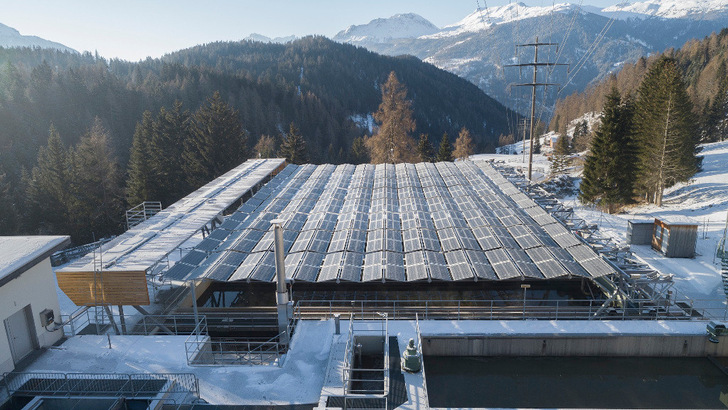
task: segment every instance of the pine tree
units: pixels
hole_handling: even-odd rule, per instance
[[[576,123],[574,127],[572,139],[572,144],[574,151],[578,152],[582,152],[588,149],[590,144],[589,137],[589,130],[587,120],[583,120]]]
[[[171,110],[162,107],[153,124],[153,131],[148,146],[150,158],[149,164],[151,173],[154,178],[151,182],[153,189],[151,199],[161,201],[165,208],[183,197],[192,190],[187,181],[181,158],[183,157],[185,141],[190,140],[190,113],[182,110],[182,101],[175,101]],[[228,163],[229,168],[233,167],[244,158],[239,158],[235,164]],[[226,171],[224,167],[220,169],[222,173]]]
[[[353,164],[359,164],[368,163],[370,160],[368,149],[367,149],[364,137],[355,137],[352,143],[351,151],[349,157],[349,161]]]
[[[466,159],[474,153],[474,146],[473,141],[467,128],[463,127],[459,133],[459,135],[455,142],[454,147],[453,156],[457,159]]]
[[[70,171],[69,155],[61,140],[60,136],[55,127],[51,124],[47,146],[39,148],[37,164],[30,173],[27,186],[28,213],[31,217],[28,222],[32,229],[41,234],[62,233],[68,226],[68,210],[70,199],[68,188],[70,177]]]
[[[17,207],[16,207],[12,196],[13,194],[10,188],[10,184],[5,173],[0,168],[0,235],[10,235],[15,232],[17,216]]]
[[[725,75],[725,70],[718,70],[723,72],[723,76],[719,81],[719,86],[718,91],[708,109],[707,109],[704,141],[709,142],[722,141],[728,139],[728,76]]]
[[[696,126],[697,122],[692,110],[692,104],[688,96],[678,65],[674,59],[662,56],[650,69],[639,87],[635,115],[635,135],[639,146],[638,169],[638,188],[646,200],[661,207],[664,190],[676,183],[686,181],[699,169],[700,162],[697,156],[698,149],[697,142],[699,134]]]
[[[289,127],[289,132],[284,138],[280,149],[279,156],[286,159],[287,162],[293,164],[304,164],[308,162],[308,154],[305,140],[301,134],[300,130],[296,127],[294,123],[291,123]]]
[[[452,149],[451,145],[449,141],[449,137],[447,133],[444,133],[440,144],[438,153],[436,158],[438,162],[447,161],[452,161]]]
[[[422,134],[420,136],[419,141],[417,147],[417,155],[419,162],[431,162],[434,160],[435,156],[434,148],[431,142],[430,142],[428,134]]]
[[[265,134],[260,136],[254,148],[254,154],[256,158],[274,158],[276,154],[276,146],[274,138],[271,136]]]
[[[151,197],[154,183],[154,179],[151,173],[151,161],[149,149],[150,141],[154,132],[152,114],[150,111],[145,111],[142,117],[142,121],[136,125],[135,133],[133,137],[128,168],[128,177],[126,185],[126,199],[129,206],[135,206],[145,201],[157,199]]]
[[[551,176],[556,176],[565,173],[569,163],[569,157],[571,153],[571,148],[569,144],[568,137],[562,134],[557,137],[557,141],[551,156],[548,158],[551,163]]]
[[[634,137],[632,133],[634,112],[633,102],[628,98],[623,102],[617,89],[613,88],[606,98],[600,126],[596,131],[586,158],[580,190],[579,198],[582,202],[596,204],[610,212],[623,205],[631,203],[633,195],[636,162]]]
[[[379,127],[374,135],[366,140],[372,163],[389,163],[412,162],[416,161],[415,152],[415,141],[409,134],[416,128],[410,101],[406,99],[407,91],[406,87],[400,83],[393,71],[389,75],[387,82],[382,87],[382,101],[379,106],[378,111],[374,113],[374,119],[379,123]]]
[[[98,238],[118,232],[122,228],[123,212],[123,197],[120,182],[120,175],[109,145],[109,134],[102,124],[99,118],[96,118],[90,130],[83,136],[72,154],[71,183],[70,219],[72,224],[71,233],[76,241],[90,241],[94,236]]]
[[[184,142],[183,163],[186,178],[192,190],[213,180],[241,163],[248,158],[247,137],[239,120],[238,113],[222,100],[220,93],[216,91],[195,113],[192,118],[192,124],[189,138]]]

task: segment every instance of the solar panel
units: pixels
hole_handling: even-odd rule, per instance
[[[526,252],[546,278],[555,278],[565,276],[567,276],[569,273],[555,258],[546,248],[540,247],[537,248],[527,249]]]
[[[301,252],[303,253],[292,254],[288,255],[293,257],[290,264],[296,267],[289,275],[288,268],[288,256],[286,259],[287,273],[287,277],[292,277],[298,281],[315,282],[318,275],[325,255],[320,253],[310,252]]]
[[[465,252],[469,260],[476,277],[480,279],[493,280],[497,280],[498,278],[493,269],[490,265],[484,253],[470,250],[466,250]]]
[[[492,267],[499,279],[503,280],[506,279],[520,278],[521,276],[520,272],[504,249],[495,249],[490,251],[486,251],[486,256]]]
[[[460,250],[450,251],[445,253],[445,258],[453,280],[460,280],[473,279],[475,275],[470,267],[470,264],[464,251]]]
[[[571,275],[587,277],[590,276],[586,270],[582,266],[575,262],[572,256],[564,249],[556,247],[550,247],[549,250],[555,257],[567,270]]]

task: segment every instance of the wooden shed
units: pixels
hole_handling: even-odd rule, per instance
[[[652,248],[662,253],[667,257],[688,258],[694,258],[697,238],[698,224],[688,219],[678,219],[656,218],[654,222],[654,226],[652,238]]]

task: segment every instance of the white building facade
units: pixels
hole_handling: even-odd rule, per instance
[[[62,327],[57,325],[60,321],[60,310],[54,275],[50,263],[50,254],[68,245],[71,239],[67,236],[48,236],[4,237],[0,236],[0,323],[0,374],[14,370],[17,364],[35,350],[50,346],[63,337]]]

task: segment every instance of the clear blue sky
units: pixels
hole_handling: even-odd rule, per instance
[[[399,13],[413,12],[421,15],[440,27],[457,22],[480,7],[508,4],[508,0],[438,0],[361,0],[356,2],[347,0],[263,0],[259,1],[237,0],[211,0],[205,1],[171,0],[0,0],[0,23],[14,28],[24,35],[34,35],[63,44],[80,51],[98,51],[100,55],[109,58],[115,57],[135,61],[149,56],[158,57],[166,53],[203,43],[224,40],[239,40],[254,32],[271,37],[294,35],[320,34],[330,37],[352,24],[364,24],[375,18],[386,17]],[[617,0],[584,0],[585,4],[604,6],[615,4]],[[529,0],[527,5],[548,6],[554,2],[545,0]]]

